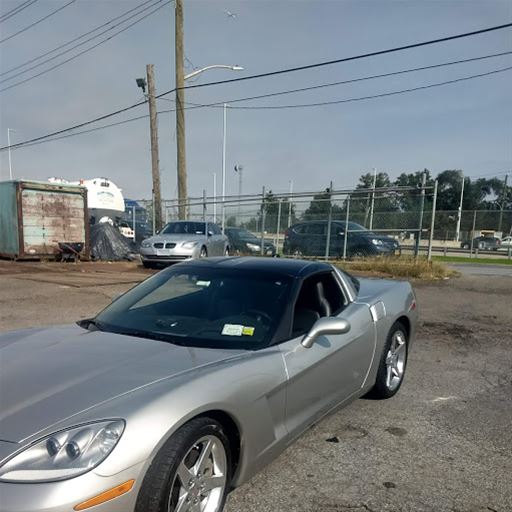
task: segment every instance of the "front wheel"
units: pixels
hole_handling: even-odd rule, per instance
[[[143,481],[136,503],[135,512],[222,512],[229,487],[231,457],[229,443],[221,424],[211,418],[201,417],[190,421],[177,431],[160,450],[151,464]]]
[[[206,258],[208,255],[206,247],[202,246],[200,252],[199,257],[202,258]]]
[[[406,368],[408,353],[408,340],[405,328],[401,322],[396,322],[392,327],[388,336],[381,358],[379,366],[375,385],[369,393],[368,396],[373,398],[382,399],[390,398],[396,394],[402,384]]]

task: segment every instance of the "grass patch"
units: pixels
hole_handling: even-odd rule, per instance
[[[507,257],[487,258],[477,257],[479,258],[474,257],[472,258],[460,256],[434,256],[432,257],[436,262],[453,263],[478,264],[487,265],[512,265],[512,259],[508,259]]]
[[[341,268],[350,272],[382,277],[428,280],[439,280],[455,276],[459,273],[447,267],[444,263],[436,261],[429,262],[426,258],[416,258],[408,256],[401,257],[377,258],[369,258],[357,259],[349,261],[338,261],[334,263]]]

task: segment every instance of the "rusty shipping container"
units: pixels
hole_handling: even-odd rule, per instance
[[[89,258],[89,226],[87,210],[87,192],[86,187],[21,180],[0,182],[0,256],[15,259],[24,259],[46,257],[53,257],[59,253],[59,243],[84,243],[82,257]]]

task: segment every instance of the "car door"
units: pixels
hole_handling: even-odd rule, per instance
[[[313,255],[324,255],[325,253],[327,236],[326,237],[327,222],[311,222],[306,225],[306,229],[307,241],[305,249],[304,254]]]
[[[360,390],[364,383],[374,355],[376,331],[367,305],[352,303],[347,303],[347,299],[333,274],[324,275],[308,279],[322,279],[324,285],[329,285],[331,289],[329,300],[334,303],[338,294],[341,306],[330,316],[341,316],[349,321],[351,328],[347,334],[338,335],[320,336],[309,350],[300,345],[304,333],[280,345],[288,374],[286,409],[286,423],[288,431],[293,437],[301,432],[334,407],[349,398]],[[303,290],[307,291],[308,283],[303,282]],[[299,293],[297,304],[301,301]]]

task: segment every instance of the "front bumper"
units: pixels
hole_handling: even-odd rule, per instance
[[[152,247],[148,248],[140,247],[140,255],[143,262],[162,262],[160,263],[183,261],[189,259],[198,257],[200,249],[197,246],[188,250],[180,246],[170,249],[156,249]]]
[[[64,481],[44,483],[12,483],[0,482],[0,511],[5,512],[73,512],[75,506],[125,482],[134,479],[135,483],[130,491],[118,497],[87,509],[93,512],[133,512],[143,475],[144,463],[140,463],[115,475],[107,477],[101,476],[92,471],[83,475]]]

